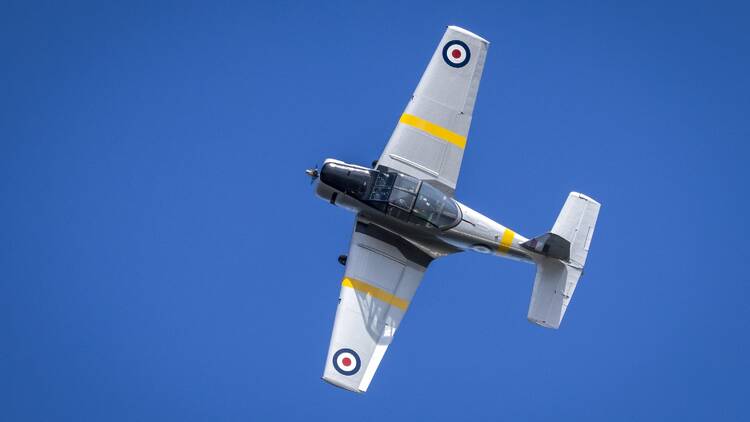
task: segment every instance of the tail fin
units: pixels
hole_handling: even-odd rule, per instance
[[[537,260],[537,272],[528,313],[528,320],[545,327],[558,329],[578,281],[582,274],[599,212],[600,204],[591,198],[579,193],[571,192],[550,233],[538,237],[526,242],[523,246],[541,253],[546,256]]]

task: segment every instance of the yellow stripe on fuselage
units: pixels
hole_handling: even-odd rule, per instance
[[[351,288],[358,291],[363,292],[379,300],[392,305],[405,311],[409,305],[408,301],[397,297],[390,293],[377,287],[361,281],[347,277],[345,277],[342,282],[342,286]]]
[[[416,116],[404,113],[400,118],[399,122],[423,131],[433,136],[448,142],[464,150],[466,143],[466,137],[423,119]]]
[[[506,228],[501,239],[500,244],[498,248],[499,251],[505,253],[509,251],[513,241],[515,233],[511,230]]]

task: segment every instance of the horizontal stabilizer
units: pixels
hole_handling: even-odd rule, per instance
[[[564,263],[556,259],[545,258],[537,263],[537,271],[527,317],[530,321],[547,328],[557,329],[560,325],[581,274],[582,270]]]
[[[569,261],[575,266],[582,268],[585,264],[586,259],[597,220],[600,208],[600,204],[588,196],[575,192],[571,192],[568,197],[551,231],[551,232],[570,242],[570,252]]]
[[[547,328],[558,329],[583,271],[601,205],[588,196],[571,191],[550,233],[537,237],[521,245],[544,256],[536,259],[537,271],[527,317],[530,321]]]

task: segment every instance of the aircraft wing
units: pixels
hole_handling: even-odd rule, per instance
[[[322,379],[341,388],[357,392],[366,391],[420,283],[431,257],[401,237],[373,224],[366,224],[358,219],[353,233],[326,363]]]
[[[400,119],[378,163],[424,180],[434,180],[433,184],[451,196],[455,190],[489,43],[482,38],[461,28],[449,26],[434,53],[412,97]]]

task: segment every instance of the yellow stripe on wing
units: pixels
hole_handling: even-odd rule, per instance
[[[500,244],[498,248],[499,251],[505,253],[509,251],[513,241],[515,233],[510,229],[506,228],[501,239]]]
[[[416,116],[404,113],[400,118],[399,122],[423,131],[433,136],[448,142],[464,150],[466,143],[466,137],[423,119]]]
[[[345,277],[342,282],[342,286],[351,288],[358,291],[363,292],[379,300],[392,305],[405,311],[409,305],[409,301],[399,298],[388,292],[377,287],[361,281],[347,277]]]

